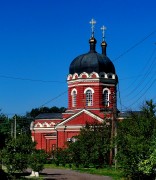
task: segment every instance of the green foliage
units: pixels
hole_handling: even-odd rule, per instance
[[[1,141],[0,145],[0,149],[2,149],[5,145],[5,141],[11,134],[10,127],[11,127],[9,119],[3,114],[0,114],[0,143]]]
[[[8,116],[3,115],[5,114],[0,114],[0,133],[7,135],[8,133],[8,128],[10,125],[9,121],[7,117]]]
[[[11,118],[10,121],[12,125],[13,131],[14,129],[15,121],[15,117],[16,116],[16,130],[17,136],[21,134],[31,134],[30,129],[30,125],[33,120],[32,118],[24,116],[20,116],[15,115],[14,117]]]
[[[44,165],[46,162],[48,156],[45,152],[44,150],[34,150],[29,157],[29,166],[33,171],[38,172],[43,170],[44,166]]]
[[[155,177],[156,173],[156,143],[154,138],[154,145],[151,147],[153,150],[148,159],[142,160],[139,164],[139,170],[146,174],[147,175],[151,175],[152,173]]]
[[[125,119],[121,122],[118,123],[117,143],[118,151],[117,156],[117,160],[120,165],[123,169],[126,177],[131,177],[131,179],[137,179],[152,178],[151,174],[147,175],[142,172],[139,168],[139,165],[140,161],[143,161],[150,157],[151,151],[151,143],[153,138],[155,134],[156,123],[155,110],[155,106],[152,101],[148,101],[142,108],[140,113],[131,113],[131,115],[129,118]]]
[[[32,142],[31,137],[24,134],[19,136],[15,139],[11,138],[6,144],[5,148],[2,151],[2,161],[5,166],[6,166],[9,173],[13,173],[17,171],[22,171],[28,167],[28,160],[30,155],[35,148],[35,144],[36,143]]]
[[[64,166],[68,163],[70,163],[70,159],[69,161],[70,158],[68,149],[57,148],[56,150],[52,151],[52,156],[54,157],[54,161],[57,166],[59,166],[61,164],[63,166]]]
[[[0,149],[2,149],[5,145],[5,141],[9,138],[13,137],[14,136],[15,128],[15,116],[11,118],[9,118],[3,114],[0,114],[0,143],[1,141],[0,145]],[[17,136],[21,134],[30,134],[30,124],[32,120],[32,118],[29,118],[25,116],[17,116],[16,114],[16,134]]]
[[[96,167],[101,167],[106,164],[108,164],[108,155],[110,148],[110,135],[111,129],[110,125],[107,125],[106,122],[100,124],[95,122],[91,124],[87,123],[86,125],[82,130],[81,128],[80,134],[76,137],[75,138],[75,142],[71,143],[69,143],[68,147],[70,158],[71,156],[71,161],[77,166],[81,164],[82,165],[85,167],[90,167],[88,166],[92,164]]]
[[[50,108],[48,107],[44,107],[32,109],[30,113],[28,113],[31,117],[35,118],[37,116],[42,113],[61,113],[65,112],[66,108],[64,107],[59,108],[55,106],[54,106]]]
[[[80,144],[80,140],[79,142],[78,137],[75,137],[75,141],[76,140],[73,144],[72,142],[70,143],[69,144],[68,150],[70,159],[70,163],[72,163],[77,167],[82,164],[82,159],[80,158],[82,149],[81,150]]]

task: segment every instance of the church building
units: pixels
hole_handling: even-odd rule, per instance
[[[85,126],[87,122],[91,123],[96,121],[100,123],[106,120],[104,118],[110,119],[110,122],[112,122],[114,117],[114,113],[117,108],[116,105],[116,86],[118,82],[118,78],[116,73],[115,68],[112,62],[108,57],[106,51],[107,45],[104,34],[106,29],[104,26],[101,28],[102,32],[101,48],[101,52],[98,53],[96,50],[96,46],[97,42],[94,36],[94,26],[96,22],[93,18],[90,23],[91,23],[92,32],[91,36],[89,40],[89,52],[83,54],[76,57],[71,63],[69,67],[69,72],[67,77],[68,93],[68,107],[65,113],[44,113],[37,116],[34,121],[31,125],[32,139],[37,142],[36,149],[43,149],[48,152],[57,148],[65,148],[68,141],[69,142],[74,142],[74,136],[79,135],[80,129]]]

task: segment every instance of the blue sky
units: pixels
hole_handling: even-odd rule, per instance
[[[119,78],[118,97],[118,108],[123,111],[129,109],[138,110],[141,105],[145,100],[152,99],[156,102],[156,84],[155,80],[156,68],[156,14],[155,10],[156,4],[155,0],[99,0],[30,0],[4,0],[0,2],[0,97],[0,108],[2,113],[10,116],[15,114],[22,115],[34,108],[41,107],[42,105],[50,107],[50,106],[67,107],[67,87],[66,78],[68,74],[70,62],[79,55],[88,52],[89,48],[88,40],[91,34],[91,27],[89,22],[93,17],[96,21],[95,30],[95,37],[97,40],[97,51],[101,54],[101,49],[100,44],[102,40],[102,33],[100,29],[103,24],[107,27],[106,36],[106,40],[108,45],[107,50],[107,54],[114,64]]]

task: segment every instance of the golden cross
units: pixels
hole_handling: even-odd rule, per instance
[[[104,42],[105,36],[105,31],[107,28],[103,25],[101,28],[102,32],[102,37]]]
[[[91,25],[92,33],[92,37],[94,37],[94,26],[96,23],[96,21],[92,18],[90,22],[89,22]]]

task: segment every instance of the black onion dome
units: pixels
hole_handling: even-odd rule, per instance
[[[77,57],[71,62],[69,70],[69,74],[73,74],[76,73],[80,74],[84,72],[89,73],[95,72],[99,74],[100,72],[111,73],[115,74],[115,68],[113,64],[110,59],[106,56],[106,52],[105,50],[103,51],[103,48],[106,48],[107,44],[105,42],[105,47],[102,47],[102,52],[104,52],[105,53],[100,54],[95,51],[95,48],[96,40],[93,36],[89,41],[90,45],[90,52],[85,54],[83,54]]]
[[[81,55],[77,57],[72,61],[70,65],[69,72],[71,74],[77,73],[80,74],[84,72],[89,73],[95,72],[99,74],[100,72],[111,73],[115,74],[115,68],[113,64],[110,59],[106,56],[105,55],[94,52],[94,53],[89,52],[89,53]]]

